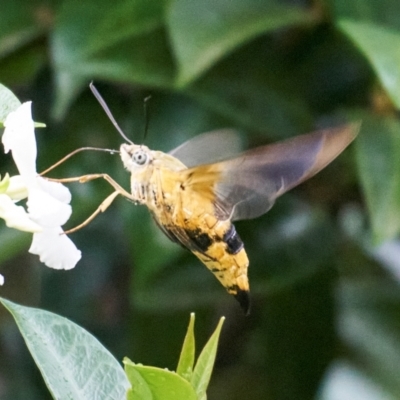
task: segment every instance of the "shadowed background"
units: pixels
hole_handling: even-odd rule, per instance
[[[399,398],[400,326],[399,256],[400,206],[400,126],[396,110],[399,106],[400,6],[396,0],[317,1],[213,0],[27,1],[3,0],[0,21],[0,80],[23,101],[33,100],[34,120],[47,123],[46,129],[36,129],[39,172],[80,146],[94,146],[118,149],[122,140],[87,87],[92,79],[127,136],[137,143],[142,143],[144,127],[143,99],[151,93],[149,131],[144,144],[166,152],[201,132],[228,127],[240,130],[245,147],[252,147],[347,121],[363,120],[361,132],[355,143],[321,173],[283,197],[266,216],[235,224],[244,242],[251,263],[249,272],[253,304],[251,316],[245,318],[236,302],[196,258],[163,236],[144,207],[137,207],[121,198],[86,228],[70,236],[84,255],[73,271],[50,271],[28,252],[31,235],[0,226],[0,272],[7,279],[0,295],[22,304],[43,308],[70,318],[91,332],[120,360],[126,355],[136,362],[175,369],[190,312],[196,312],[196,334],[200,349],[222,315],[226,316],[217,359],[208,394],[210,400],[239,399],[307,400],[390,399]],[[0,309],[0,399],[44,399],[51,398],[10,316]],[[129,176],[117,155],[83,151],[49,174],[59,178],[106,172],[128,190]],[[112,190],[104,180],[71,185],[73,215],[65,228],[73,227],[89,216]],[[17,172],[9,155],[0,157],[1,174]]]

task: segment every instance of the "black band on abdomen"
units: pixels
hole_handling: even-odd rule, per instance
[[[232,224],[226,233],[224,234],[223,239],[227,246],[227,251],[228,253],[233,255],[238,253],[243,249],[244,245],[233,224]]]

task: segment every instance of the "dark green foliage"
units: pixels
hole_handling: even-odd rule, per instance
[[[144,128],[143,99],[151,92],[149,133],[146,142],[149,147],[166,151],[201,132],[230,126],[241,131],[246,145],[254,146],[350,120],[362,120],[362,129],[354,144],[330,166],[308,182],[284,196],[265,217],[236,224],[249,256],[253,308],[250,317],[244,317],[236,301],[224,291],[216,280],[194,256],[166,239],[146,211],[122,199],[72,238],[84,255],[73,272],[50,271],[27,252],[30,235],[0,227],[0,273],[6,276],[6,285],[0,289],[1,296],[23,304],[47,309],[74,320],[95,335],[120,361],[126,355],[135,362],[174,369],[189,311],[196,311],[199,342],[204,343],[221,315],[226,317],[215,367],[208,392],[209,400],[240,399],[309,400],[319,391],[321,400],[329,389],[329,368],[355,368],[397,399],[400,392],[399,366],[400,350],[399,242],[400,220],[400,125],[396,111],[400,106],[400,3],[396,0],[323,0],[313,2],[258,0],[169,0],[85,0],[43,1],[3,0],[0,21],[0,82],[11,88],[21,101],[32,100],[35,120],[47,123],[47,128],[37,130],[39,172],[80,146],[118,147],[122,141],[87,87],[93,79],[127,136],[141,143]],[[50,397],[13,324],[0,308],[0,399],[45,399]],[[60,178],[99,172],[108,173],[127,189],[130,180],[117,155],[86,152],[75,156],[49,175]],[[103,181],[71,185],[74,212],[68,228],[78,224],[96,208],[112,189]],[[0,174],[16,172],[10,157],[1,156]]]

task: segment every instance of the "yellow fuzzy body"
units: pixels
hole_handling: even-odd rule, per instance
[[[249,263],[243,244],[231,221],[258,217],[267,212],[279,196],[317,173],[341,153],[356,136],[359,128],[359,124],[351,124],[336,128],[318,131],[273,144],[253,149],[222,161],[210,163],[203,155],[208,151],[219,157],[233,137],[225,132],[206,133],[183,144],[169,154],[158,151],[152,151],[144,145],[124,144],[120,148],[121,158],[125,167],[131,174],[131,194],[123,194],[128,198],[148,207],[158,225],[170,239],[181,244],[195,254],[219,280],[229,293],[233,293],[247,314],[250,307],[247,271]],[[187,168],[185,164],[179,160],[184,160],[192,168]],[[118,194],[124,190],[116,185]]]
[[[241,303],[248,303],[249,284],[247,274],[249,262],[243,245],[230,220],[219,220],[216,215],[213,199],[212,187],[201,191],[194,191],[187,183],[188,177],[181,172],[188,169],[180,161],[171,156],[161,152],[153,152],[153,160],[151,164],[141,170],[136,170],[131,176],[131,190],[138,202],[147,206],[159,226],[171,240],[178,242],[195,254],[217,278],[230,294],[240,297]],[[247,309],[248,305],[243,304]]]

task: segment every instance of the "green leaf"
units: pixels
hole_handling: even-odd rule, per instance
[[[374,70],[396,107],[400,109],[400,32],[386,27],[377,25],[369,22],[360,22],[349,20],[343,20],[338,23],[341,28],[354,42],[360,49],[370,62]]]
[[[213,368],[215,360],[217,349],[219,337],[223,323],[226,318],[222,317],[219,322],[216,329],[203,349],[196,363],[191,380],[192,385],[196,391],[199,400],[206,400],[206,390],[208,386]]]
[[[364,1],[366,0],[353,0],[350,2],[347,0],[325,0],[329,5],[330,10],[337,20],[342,19],[351,19],[365,22],[369,21],[375,24],[390,27],[396,29],[400,29],[400,20],[398,16],[400,12],[400,3],[396,0]]]
[[[297,7],[283,5],[274,0],[209,0],[197,1],[177,0],[172,3],[167,18],[173,49],[179,65],[178,86],[186,85],[202,74],[218,61],[239,46],[261,34],[294,24],[309,22],[312,14]]]
[[[0,59],[5,57],[31,42],[35,41],[44,32],[47,22],[46,17],[48,17],[47,12],[49,12],[41,2],[37,0],[26,2],[11,0],[3,0],[1,9],[2,19],[0,26]],[[39,5],[41,7],[40,14],[38,11]]]
[[[382,276],[378,278],[375,273],[375,278],[362,276],[356,281],[349,279],[342,284],[338,294],[337,328],[342,342],[347,349],[349,358],[356,365],[371,379],[387,392],[391,393],[393,397],[386,396],[377,398],[397,399],[400,391],[400,377],[397,370],[394,366],[400,362],[400,333],[398,316],[400,312],[400,299],[398,287],[399,283]],[[365,270],[361,273],[365,275]]]
[[[195,314],[191,312],[190,319],[188,329],[185,337],[181,352],[180,357],[177,368],[177,373],[185,379],[189,381],[191,380],[195,358],[195,343],[194,330]]]
[[[376,243],[392,238],[400,232],[400,134],[400,124],[397,119],[385,117],[375,117],[365,114],[363,118],[362,132],[355,142],[358,167],[362,185],[371,221],[374,239]]]
[[[129,384],[121,366],[108,350],[103,347],[98,340],[82,328],[67,319],[50,312],[28,307],[22,306],[0,298],[0,300],[13,316],[36,363],[39,368],[46,383],[54,398],[59,399],[123,399]]]
[[[163,27],[164,1],[154,0],[128,0],[116,2],[104,2],[100,5],[96,0],[80,1],[74,1],[64,2],[51,42],[51,48],[56,73],[57,101],[55,112],[57,116],[62,115],[69,104],[86,82],[96,77],[163,87],[171,85],[174,68],[172,58],[169,51],[169,46]]]
[[[313,116],[300,92],[291,89],[302,85],[295,78],[296,73],[287,62],[281,59],[276,51],[266,50],[269,44],[267,38],[261,38],[227,57],[215,66],[203,77],[185,89],[185,93],[200,102],[206,107],[226,117],[235,124],[259,132],[273,134],[284,132],[286,135],[295,134],[308,128],[312,125]],[[282,138],[278,134],[275,138]]]
[[[126,373],[131,384],[132,388],[128,390],[127,397],[128,400],[198,400],[195,392],[189,382],[176,373],[165,369],[135,364],[128,359],[124,359],[125,369]]]
[[[130,383],[131,387],[127,392],[127,400],[133,400],[137,399],[144,400],[153,400],[153,396],[151,390],[146,381],[142,376],[139,371],[135,368],[136,366],[132,361],[127,358],[124,358],[123,362],[125,366],[125,372]]]
[[[87,80],[75,74],[71,71],[68,71],[68,67],[64,68],[64,66],[56,66],[55,82],[56,90],[56,96],[55,101],[53,105],[52,112],[52,116],[57,120],[61,119],[65,114],[68,108],[73,101],[77,96],[81,90],[85,85],[89,86]]]
[[[15,95],[7,88],[4,85],[0,84],[0,121],[3,122],[8,114],[13,111],[17,109],[21,104],[21,103]]]

